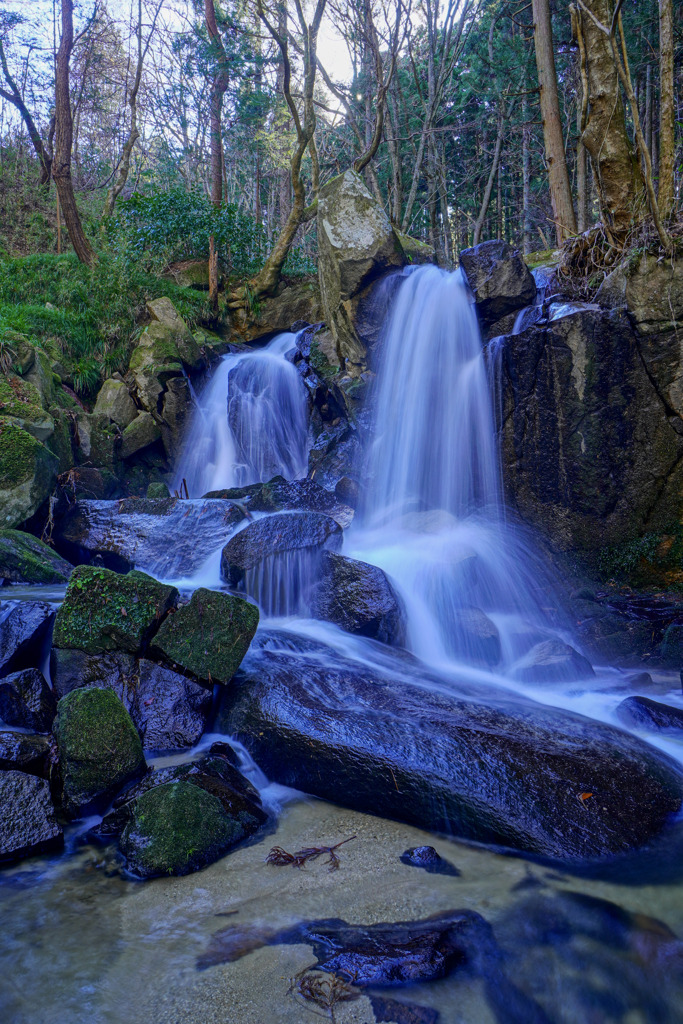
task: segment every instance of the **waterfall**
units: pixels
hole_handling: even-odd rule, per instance
[[[308,438],[307,398],[305,387],[296,368],[286,357],[295,346],[296,334],[284,333],[277,336],[263,349],[225,356],[201,393],[183,448],[175,476],[174,487],[179,491],[185,479],[190,497],[199,497],[211,491],[267,481],[277,474],[294,480],[306,475]]]
[[[536,642],[549,636],[556,604],[545,567],[522,530],[511,523],[504,508],[492,396],[477,320],[461,275],[426,266],[406,271],[386,325],[377,374],[374,438],[369,455],[369,484],[361,525],[346,539],[348,553],[384,568],[400,590],[407,608],[409,647],[430,664],[487,665],[505,671]]]

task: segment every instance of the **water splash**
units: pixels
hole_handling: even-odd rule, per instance
[[[276,336],[264,349],[225,356],[209,380],[200,397],[183,448],[174,483],[177,491],[186,480],[190,497],[200,497],[210,491],[267,481],[277,474],[294,480],[306,475],[308,440],[307,397],[304,385],[295,367],[286,357],[296,343],[296,335],[288,332]]]

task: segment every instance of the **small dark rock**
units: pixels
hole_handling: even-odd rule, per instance
[[[622,701],[617,708],[617,716],[626,724],[655,729],[683,729],[683,710],[653,700],[642,696],[631,696]]]
[[[132,655],[117,651],[94,654],[71,648],[59,648],[53,647],[50,656],[50,672],[55,693],[58,699],[75,689],[93,685],[113,690],[123,700],[123,694],[131,691],[134,687],[136,671],[136,661]]]
[[[0,684],[0,718],[8,725],[24,728],[38,732],[49,732],[56,713],[56,700],[41,672],[34,668],[29,668],[5,677]]]
[[[471,248],[462,250],[460,254],[461,265],[474,296],[477,311],[483,325],[489,326],[512,312],[532,304],[536,295],[536,284],[519,251],[502,240],[490,240]]]
[[[378,1023],[385,1022],[391,1022],[391,1024],[439,1024],[440,1016],[437,1010],[427,1007],[412,1003],[406,1003],[381,996],[370,994],[370,1000],[375,1019]]]
[[[448,861],[441,857],[433,847],[427,846],[406,849],[400,858],[402,863],[423,869],[430,873],[454,876],[460,876],[460,871]]]
[[[131,697],[129,711],[141,737],[144,751],[168,751],[184,749],[193,746],[200,738],[205,728],[211,710],[212,696],[211,691],[185,676],[147,660],[139,659],[137,675],[137,686]]]
[[[57,821],[48,782],[43,779],[17,771],[0,771],[0,804],[2,811],[0,818],[0,861],[10,861],[60,848],[63,844],[63,832]]]

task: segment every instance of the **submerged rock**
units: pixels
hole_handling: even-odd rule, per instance
[[[400,600],[384,572],[376,566],[331,552],[325,551],[322,556],[320,581],[316,588],[312,613],[317,617],[334,623],[346,631],[375,639],[384,643],[402,645],[405,641],[404,609]]]
[[[128,870],[141,878],[189,874],[215,861],[244,837],[243,829],[225,811],[219,799],[199,787],[188,782],[179,781],[158,786],[145,793],[135,802],[131,820],[122,833],[120,847],[127,860]]]
[[[45,602],[23,602],[15,603],[6,602],[0,605],[0,677],[6,676],[21,669],[38,666],[41,662],[45,644],[54,620],[54,610]]]
[[[424,869],[429,873],[459,876],[461,872],[448,861],[441,857],[432,846],[423,846],[407,849],[400,857],[401,862],[407,865]]]
[[[156,634],[151,649],[151,655],[177,666],[208,684],[230,682],[248,649],[258,626],[259,613],[256,607],[241,598],[199,587],[192,595],[191,600],[166,619]]]
[[[683,710],[642,696],[630,696],[620,703],[616,710],[618,717],[627,724],[656,730],[667,729],[683,730]]]
[[[53,638],[54,646],[60,648],[76,648],[92,654],[121,650],[134,654],[140,654],[166,614],[176,603],[179,594],[175,588],[158,582],[145,574],[135,571],[124,576],[109,570],[79,565],[72,574],[64,600],[57,613]]]
[[[49,732],[56,713],[56,700],[41,672],[33,667],[11,674],[0,681],[0,719],[10,726],[16,726],[38,732]]]
[[[261,634],[260,644],[253,646],[225,699],[219,729],[242,740],[269,778],[352,808],[397,819],[428,829],[568,861],[606,857],[637,847],[659,832],[681,804],[683,781],[678,765],[646,744],[613,727],[518,697],[504,691],[433,676],[422,664],[397,657],[395,670],[389,670],[385,653],[380,670],[339,655],[323,644],[284,633]]]
[[[2,811],[0,818],[0,861],[9,861],[58,849],[63,845],[63,832],[57,821],[48,781],[17,771],[0,771],[0,804]]]
[[[0,578],[15,583],[42,584],[62,583],[69,579],[73,566],[56,553],[53,549],[33,535],[16,530],[0,530]]]
[[[478,913],[466,910],[451,910],[422,920],[366,925],[354,925],[338,919],[303,922],[290,928],[246,934],[243,926],[232,926],[215,933],[205,953],[198,958],[197,965],[199,969],[237,960],[246,953],[265,945],[306,943],[312,945],[317,962],[316,969],[350,981],[356,988],[394,986],[430,981],[445,977],[458,967],[475,964],[486,950],[495,945],[490,926]]]
[[[461,265],[473,294],[479,318],[484,326],[489,326],[505,316],[533,303],[536,293],[536,284],[519,251],[502,240],[490,240],[471,248],[462,250],[460,254]]]
[[[569,682],[592,677],[596,675],[589,661],[571,646],[558,640],[547,640],[534,646],[516,665],[514,671],[515,677],[523,681],[535,684]]]
[[[501,656],[500,636],[497,627],[480,608],[470,607],[461,609],[457,614],[449,640],[450,649],[458,656],[464,658],[470,663],[493,667],[499,663]]]
[[[276,514],[254,521],[230,539],[223,550],[221,558],[221,573],[224,579],[233,586],[241,582],[246,572],[252,569],[265,559],[269,557],[303,549],[321,550],[325,547],[340,546],[342,537],[342,529],[331,516],[313,512],[292,512]]]
[[[63,807],[68,817],[76,818],[101,808],[126,784],[142,774],[146,768],[140,739],[131,718],[121,702],[111,690],[97,688],[73,690],[59,701],[54,730],[59,749],[63,788]]]

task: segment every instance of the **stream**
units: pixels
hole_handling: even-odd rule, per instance
[[[683,828],[675,821],[644,850],[603,865],[579,868],[514,854],[493,844],[458,839],[319,799],[266,777],[257,757],[220,728],[221,712],[211,734],[176,759],[186,759],[219,739],[231,742],[272,816],[266,832],[195,875],[138,883],[120,875],[111,851],[85,842],[86,821],[70,826],[64,855],[26,860],[0,874],[0,1019],[8,1024],[255,1024],[314,1021],[316,1015],[355,1024],[672,1024],[683,1019]],[[543,717],[556,709],[625,730],[615,710],[627,695],[642,692],[633,674],[585,660],[564,614],[562,589],[534,536],[505,508],[497,442],[495,373],[487,364],[473,306],[459,274],[424,266],[403,271],[387,320],[371,398],[374,419],[364,457],[362,499],[340,542],[339,553],[384,570],[406,617],[404,644],[392,648],[315,618],[314,597],[320,561],[306,546],[263,560],[245,575],[236,591],[259,604],[262,620],[249,658],[258,669],[259,644],[291,642],[291,671],[306,680],[304,650],[322,673],[339,665],[363,679],[382,674],[424,690],[426,699],[466,694]],[[221,498],[204,495],[273,479],[299,480],[306,476],[310,435],[307,391],[291,358],[298,336],[287,332],[257,350],[223,357],[199,396],[173,480],[177,491],[184,480],[189,496],[169,537],[167,520],[142,512],[121,528],[115,542],[137,567],[189,594],[197,588],[229,589],[221,575],[221,552],[230,538],[269,512],[255,512],[236,524],[226,522]],[[290,981],[314,960],[306,943],[263,945],[234,961],[198,970],[197,961],[226,922],[255,931],[330,918],[365,924],[414,920],[455,909],[476,911],[493,927],[494,945],[475,962],[437,982],[371,992],[334,1005],[333,1015],[302,998]],[[321,858],[300,869],[264,863],[269,849],[331,845],[353,836],[339,851],[340,868],[329,872]],[[577,648],[572,664],[540,682],[534,668],[539,645]],[[458,872],[431,874],[399,860],[406,848],[432,845]],[[679,676],[655,671],[647,694],[683,709]],[[629,731],[683,766],[683,742],[674,733]],[[10,599],[60,601],[60,588],[16,587]],[[92,502],[91,530],[97,527],[100,502]]]

